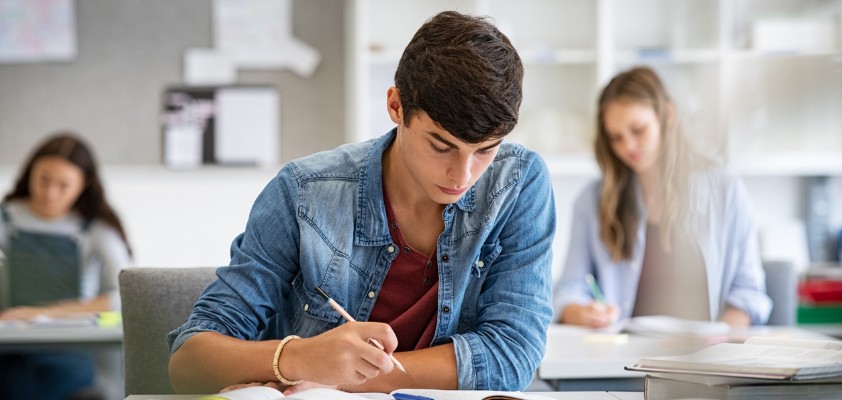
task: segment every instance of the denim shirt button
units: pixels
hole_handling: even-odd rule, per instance
[[[372,299],[375,297],[375,292],[373,291],[369,291],[368,296],[371,300]]]
[[[442,312],[446,314],[447,314],[451,311],[450,310],[449,306],[445,306],[442,308]]]
[[[387,252],[391,254],[394,253],[395,249],[395,247],[390,245],[390,246],[387,247]]]
[[[448,261],[449,257],[447,254],[443,254],[445,255],[442,255],[442,260],[444,261]]]
[[[485,266],[484,261],[480,260],[477,263],[478,268],[480,268],[480,269],[484,267]]]
[[[305,304],[304,303],[303,308],[305,312],[309,310],[309,304]]]

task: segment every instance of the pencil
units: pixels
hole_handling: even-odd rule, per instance
[[[315,287],[316,291],[326,300],[331,307],[335,310],[347,321],[351,322],[355,322],[355,319],[349,314],[334,300],[329,296],[319,287]],[[405,369],[401,363],[395,358],[393,354],[387,354],[391,360],[402,372],[407,373]],[[377,340],[369,338],[369,342],[377,347],[385,352],[385,347]]]
[[[589,287],[591,293],[594,298],[597,302],[601,304],[605,304],[605,300],[603,295],[597,283],[593,274],[590,273],[585,276],[585,279]]]

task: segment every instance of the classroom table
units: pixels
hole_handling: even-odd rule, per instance
[[[0,324],[0,351],[7,350],[19,350],[23,348],[34,348],[57,347],[71,348],[105,346],[112,347],[122,345],[122,326],[100,327],[95,325],[63,326],[47,326],[16,324]]]
[[[537,372],[538,378],[548,381],[555,388],[565,390],[642,390],[644,373],[627,371],[623,367],[634,365],[640,358],[648,357],[686,354],[700,350],[710,345],[724,341],[741,342],[752,336],[783,336],[810,339],[833,340],[834,338],[818,333],[796,327],[784,326],[756,326],[744,329],[731,330],[726,336],[648,336],[632,334],[611,333],[575,326],[560,324],[552,324],[548,330],[546,353]]]
[[[798,328],[834,337],[838,339],[842,339],[842,323],[813,323],[811,324],[797,324]]]
[[[558,400],[643,400],[643,392],[616,392],[594,391],[588,392],[530,392],[526,394],[534,394]],[[199,400],[208,395],[130,395],[124,400]]]
[[[123,397],[122,333],[122,325],[118,324],[113,326],[101,327],[94,324],[67,326],[58,326],[46,324],[40,325],[36,324],[32,325],[2,322],[0,326],[0,353],[7,352],[67,349],[83,349],[90,350],[94,358],[96,368],[97,384],[108,399],[117,399]]]

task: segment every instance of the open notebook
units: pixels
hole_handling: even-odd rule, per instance
[[[664,377],[674,374],[675,379],[689,375],[702,375],[722,377],[749,378],[785,381],[796,381],[835,378],[842,378],[842,341],[762,337],[752,337],[742,344],[730,343],[719,343],[696,352],[685,355],[642,358],[632,367],[627,367],[628,370],[657,373]]]
[[[289,396],[285,396],[276,390],[270,388],[255,386],[235,390],[205,397],[201,400],[277,400],[284,399],[307,400],[422,400],[552,400],[547,397],[534,394],[527,394],[522,392],[443,390],[421,389],[402,389],[396,390],[389,394],[381,393],[349,393],[333,389],[321,388],[307,390]]]

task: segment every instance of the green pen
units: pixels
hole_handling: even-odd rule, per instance
[[[585,279],[589,287],[591,293],[594,298],[597,302],[601,304],[605,304],[605,300],[603,294],[598,285],[593,274],[590,273],[586,275]]]

